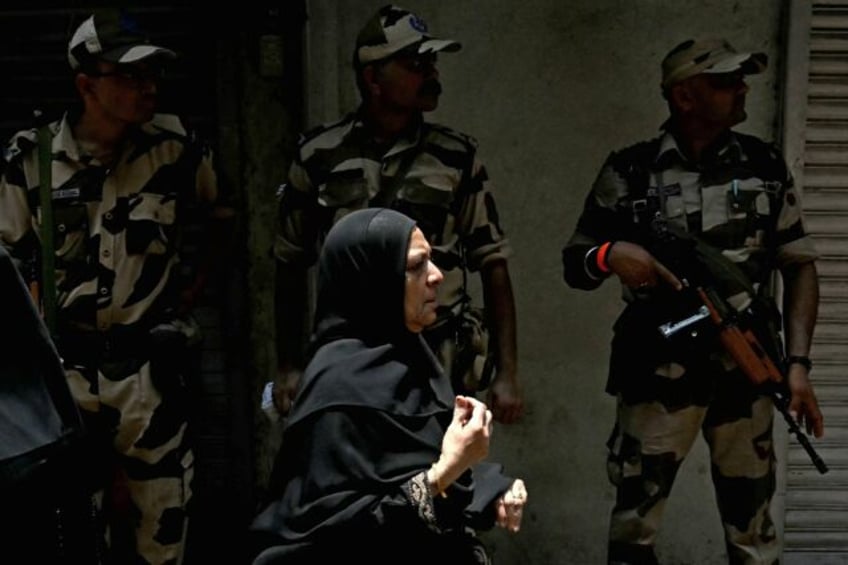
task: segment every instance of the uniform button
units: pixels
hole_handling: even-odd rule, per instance
[[[57,227],[57,231],[61,232],[59,233],[64,233],[66,230],[67,229],[65,224],[58,224]]]
[[[105,287],[101,287],[99,292],[100,292],[101,295],[105,295],[108,294],[108,289]]]
[[[112,216],[111,212],[107,212],[104,216],[106,220],[111,220],[113,216]]]
[[[103,256],[108,258],[111,254],[110,250],[106,249],[105,248],[102,252],[102,254]]]

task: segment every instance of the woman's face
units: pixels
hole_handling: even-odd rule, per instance
[[[431,249],[423,234],[419,228],[414,228],[410,241],[407,257],[405,281],[404,315],[406,327],[412,332],[419,333],[426,327],[435,322],[437,303],[436,299],[437,289],[443,278],[442,272],[431,262]]]

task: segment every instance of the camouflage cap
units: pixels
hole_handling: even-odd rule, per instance
[[[68,58],[71,68],[76,70],[94,61],[99,60],[122,64],[138,62],[153,57],[175,58],[176,54],[171,50],[150,44],[149,40],[144,36],[136,20],[125,12],[115,9],[103,9],[88,17],[76,30],[68,45]]]
[[[412,49],[419,54],[443,51],[454,52],[461,49],[461,44],[453,40],[436,38],[430,35],[426,23],[418,16],[405,9],[392,5],[385,5],[373,16],[360,31],[356,41],[355,62],[361,65],[387,58],[404,49]]]
[[[716,38],[695,40],[690,39],[681,43],[672,49],[662,61],[662,80],[661,85],[663,89],[692,76],[703,73],[711,73],[716,74],[740,71],[746,74],[756,74],[764,71],[767,65],[767,55],[763,53],[740,53],[725,40]]]

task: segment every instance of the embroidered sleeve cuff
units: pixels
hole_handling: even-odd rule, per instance
[[[410,479],[402,485],[402,489],[410,503],[416,510],[419,517],[426,525],[431,530],[435,532],[441,532],[436,516],[433,495],[432,497],[430,483],[427,476],[427,471],[422,471]]]

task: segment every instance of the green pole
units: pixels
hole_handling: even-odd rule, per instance
[[[52,136],[48,123],[44,123],[38,127],[38,146],[41,215],[40,219],[41,259],[42,306],[44,321],[51,334],[55,339],[56,323],[56,294],[55,267],[55,256],[53,236],[54,226],[52,199]]]

